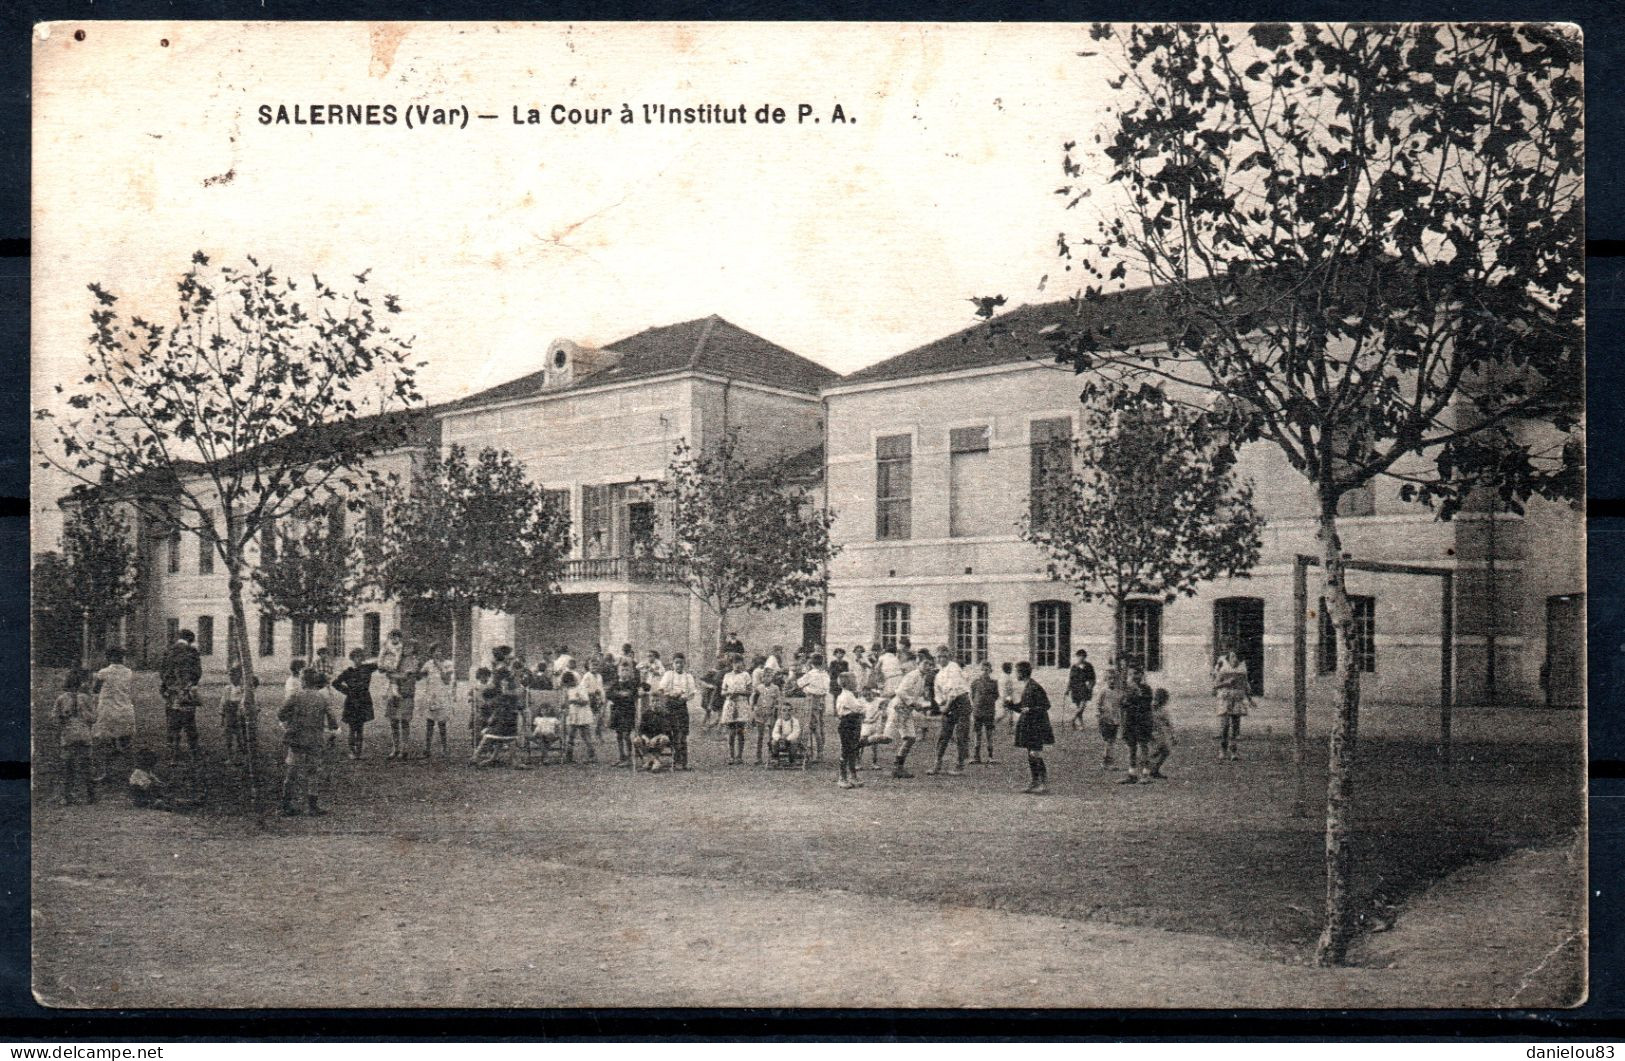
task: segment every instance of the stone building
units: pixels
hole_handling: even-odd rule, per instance
[[[831,644],[886,642],[907,634],[916,647],[948,644],[970,659],[1032,660],[1051,695],[1063,693],[1071,653],[1084,647],[1097,664],[1113,655],[1109,609],[1081,603],[1066,585],[1047,578],[1041,553],[1019,536],[1029,497],[1053,463],[1047,455],[1066,452],[1078,424],[1080,382],[1068,366],[1057,366],[1038,333],[1075,312],[1069,303],[1022,307],[1001,317],[997,336],[981,325],[856,371],[823,390],[828,416],[826,490],[837,512],[828,622]],[[1570,507],[1534,501],[1524,517],[1471,510],[1445,523],[1381,483],[1345,498],[1341,525],[1346,551],[1357,559],[1449,568],[1455,580],[1454,678],[1456,699],[1463,704],[1545,702],[1578,704],[1583,686],[1583,523]],[[1242,450],[1239,473],[1253,482],[1256,504],[1267,521],[1262,559],[1249,578],[1220,580],[1173,604],[1131,600],[1126,614],[1125,650],[1150,662],[1152,681],[1181,696],[1207,696],[1209,666],[1222,645],[1233,642],[1249,663],[1257,695],[1290,698],[1293,678],[1293,563],[1298,554],[1317,555],[1314,500],[1307,484],[1272,446],[1257,444]],[[1349,577],[1357,611],[1366,697],[1399,702],[1437,703],[1440,694],[1441,578],[1356,572]],[[1326,693],[1336,649],[1310,578],[1307,631],[1310,693]],[[1126,314],[1117,327],[1151,327]]]
[[[554,492],[571,513],[575,545],[557,595],[528,614],[480,613],[473,623],[474,652],[482,659],[497,644],[511,644],[532,660],[561,644],[582,653],[601,643],[608,651],[627,643],[663,651],[711,652],[716,648],[715,618],[689,590],[678,569],[658,556],[669,518],[655,492],[680,440],[700,449],[735,431],[753,455],[791,460],[813,478],[820,468],[823,425],[818,390],[837,374],[713,315],[640,332],[597,349],[560,339],[547,347],[542,369],[462,400],[438,413],[443,444],[506,449],[525,464],[533,481]],[[822,642],[822,611],[811,608],[744,615],[729,624],[752,646]]]

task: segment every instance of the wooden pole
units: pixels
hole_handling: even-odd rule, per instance
[[[1446,572],[1442,577],[1441,612],[1440,689],[1440,756],[1446,769],[1450,768],[1452,755],[1451,742],[1451,733],[1454,690],[1453,675],[1454,657],[1454,574]]]
[[[1307,737],[1307,679],[1306,675],[1307,655],[1307,565],[1301,556],[1294,561],[1293,576],[1293,599],[1294,615],[1293,638],[1293,717],[1295,788],[1294,815],[1300,817],[1307,815],[1306,747]]]

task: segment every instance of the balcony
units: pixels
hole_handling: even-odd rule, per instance
[[[679,583],[685,581],[681,564],[671,560],[647,557],[604,557],[566,561],[562,566],[559,579],[561,584],[590,581],[610,581],[654,583]]]

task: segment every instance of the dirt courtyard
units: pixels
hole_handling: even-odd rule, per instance
[[[1290,742],[1271,735],[1249,739],[1241,764],[1213,762],[1206,734],[1188,730],[1163,783],[1124,787],[1098,764],[1098,736],[1063,729],[1050,761],[1054,795],[1028,798],[1014,748],[959,778],[922,776],[929,759],[916,751],[913,781],[868,772],[863,790],[840,792],[827,765],[805,772],[723,766],[722,740],[696,731],[694,773],[638,777],[600,764],[474,771],[462,757],[390,764],[375,745],[363,763],[334,762],[324,818],[275,819],[264,832],[233,811],[136,811],[115,786],[94,807],[60,805],[47,741],[36,776],[33,860],[35,991],[43,1003],[65,1007],[682,1006],[1038,1007],[1545,1006],[1577,1003],[1584,985],[1583,759],[1577,716],[1541,714],[1538,730],[1495,714],[1462,712],[1457,766],[1447,779],[1423,740],[1363,734],[1359,789],[1361,935],[1351,967],[1327,971],[1310,966],[1323,884],[1321,822],[1293,816]],[[1322,791],[1324,743],[1313,744],[1310,792]],[[204,767],[227,802],[225,768],[211,758]]]

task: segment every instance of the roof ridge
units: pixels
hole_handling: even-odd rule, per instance
[[[697,366],[716,323],[722,320],[717,314],[713,313],[704,318],[701,333],[696,341],[688,362],[688,366],[691,370]],[[676,327],[681,325],[672,325]]]

